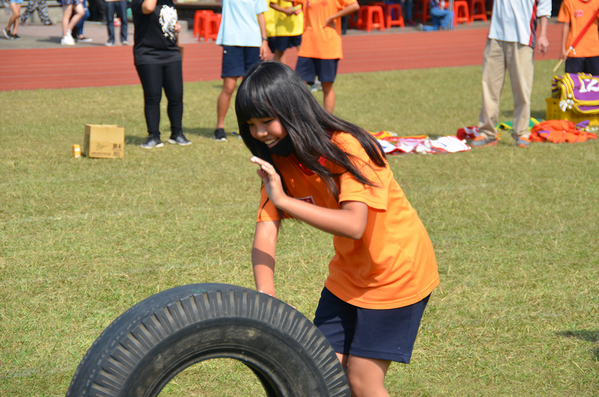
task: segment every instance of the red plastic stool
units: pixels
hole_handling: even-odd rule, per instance
[[[469,12],[468,9],[468,2],[465,0],[455,0],[454,3],[454,27],[459,23],[465,23],[470,24]]]
[[[205,19],[208,15],[212,15],[215,13],[210,10],[196,10],[194,15],[193,35],[199,40],[206,28],[206,23]]]
[[[426,23],[428,19],[432,19],[428,13],[428,4],[429,0],[417,0],[414,9],[414,18],[419,18],[421,19],[423,24],[425,24]]]
[[[471,0],[470,9],[470,22],[477,20],[487,21],[487,14],[485,4],[487,0]]]
[[[218,13],[211,14],[213,15],[208,15],[205,19],[205,29],[203,37],[206,41],[211,40],[215,40],[217,39],[220,26],[222,18],[222,14]]]
[[[392,26],[399,26],[403,28],[405,27],[402,9],[400,4],[387,4],[385,9],[386,19],[386,27],[389,28]]]
[[[361,6],[359,12],[360,10],[360,17],[359,17],[362,21],[362,26],[358,28],[365,30],[369,32],[373,29],[378,29],[381,31],[385,31],[385,20],[382,6]]]

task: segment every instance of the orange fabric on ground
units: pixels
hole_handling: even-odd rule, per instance
[[[585,142],[589,139],[596,139],[598,135],[577,129],[574,123],[567,120],[547,120],[536,125],[532,128],[530,137],[531,141],[536,142],[569,143]]]
[[[355,3],[357,0],[301,0],[296,2],[302,4],[305,16],[304,27],[304,32],[302,36],[302,43],[298,55],[302,57],[321,59],[343,59],[341,37],[341,18],[335,19],[335,28],[328,27],[324,27],[325,22],[329,16],[333,15],[351,4]]]
[[[586,2],[579,0],[563,0],[558,17],[558,21],[564,23],[570,23],[570,30],[567,41],[566,49],[570,48],[573,42],[578,36],[595,13],[599,8],[599,0],[590,0]],[[570,52],[569,57],[575,58],[580,57],[590,57],[599,56],[599,32],[597,18],[585,33],[575,48],[575,52]]]
[[[347,172],[336,179],[339,190],[339,203],[332,197],[323,181],[316,175],[302,168],[294,156],[287,158],[273,155],[273,161],[283,177],[290,196],[323,207],[339,209],[342,201],[360,201],[369,206],[367,225],[363,237],[358,240],[335,236],[333,240],[335,254],[329,265],[329,275],[324,286],[342,300],[355,306],[373,309],[388,309],[402,307],[418,302],[430,294],[439,283],[438,271],[432,243],[424,226],[397,183],[388,165],[381,168],[372,163],[364,150],[354,137],[346,133],[335,133],[332,141],[346,152],[356,156],[356,163],[365,176],[376,183],[375,187],[363,185]],[[262,189],[257,221],[279,220],[279,213]],[[327,161],[323,164],[334,172],[339,172],[339,167]]]

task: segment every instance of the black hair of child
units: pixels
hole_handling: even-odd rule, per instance
[[[235,107],[241,137],[252,154],[274,165],[266,144],[252,137],[249,128],[248,121],[253,118],[278,118],[290,137],[294,147],[294,153],[301,164],[320,176],[336,199],[338,199],[338,190],[334,180],[336,175],[319,162],[322,156],[353,175],[359,182],[369,186],[375,186],[374,182],[367,179],[355,164],[354,156],[347,153],[331,142],[331,134],[337,131],[349,133],[360,143],[373,163],[381,167],[386,166],[385,153],[372,135],[358,126],[334,116],[326,111],[316,100],[306,84],[295,71],[280,62],[268,61],[257,64],[246,73],[237,93]]]

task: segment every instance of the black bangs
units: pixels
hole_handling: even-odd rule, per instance
[[[244,88],[240,87],[237,94],[235,105],[236,114],[239,123],[247,124],[248,121],[253,118],[277,117],[267,98],[267,85],[258,84],[254,84],[250,81],[244,81],[242,84]]]

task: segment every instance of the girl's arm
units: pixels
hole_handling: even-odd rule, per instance
[[[338,12],[327,18],[325,22],[324,27],[331,26],[329,27],[334,27],[334,23],[335,19],[348,15],[359,10],[359,3],[356,1]]]
[[[154,12],[157,2],[157,0],[144,0],[141,8],[144,15],[150,14],[153,12]]]
[[[345,237],[357,240],[361,238],[365,230],[368,216],[368,207],[365,203],[354,201],[341,202],[341,209],[332,209],[318,206],[287,196],[282,187],[280,177],[271,164],[254,156],[250,161],[261,166],[261,168],[258,173],[264,183],[265,189],[270,199],[276,207],[284,211],[295,218],[300,220],[316,228],[336,236]]]
[[[560,59],[565,60],[566,60],[568,56],[567,51],[568,53],[567,43],[567,39],[569,34],[570,28],[570,23],[565,23],[563,24],[562,35],[562,49]]]
[[[268,43],[266,39],[267,37],[266,23],[265,20],[264,13],[260,13],[259,15],[258,13],[258,21],[262,40],[260,50],[260,60],[264,60],[268,53]]]
[[[271,8],[277,11],[284,13],[289,16],[293,15],[294,14],[293,7],[290,7],[284,8],[280,6],[276,3],[272,2],[270,2],[270,8]]]
[[[252,260],[254,276],[257,290],[266,294],[276,297],[274,282],[275,254],[278,233],[280,221],[273,222],[257,222],[252,253]]]

